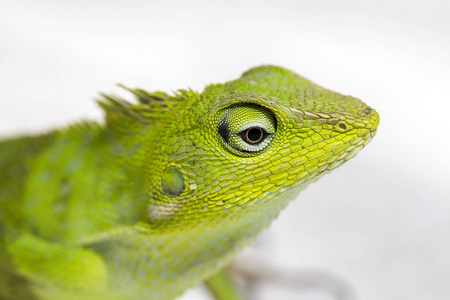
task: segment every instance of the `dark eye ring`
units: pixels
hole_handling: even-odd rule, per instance
[[[241,132],[240,133],[241,136],[243,140],[247,143],[251,145],[256,145],[260,143],[266,138],[268,134],[267,131],[260,127],[251,127]]]

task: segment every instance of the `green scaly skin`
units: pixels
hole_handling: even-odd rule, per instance
[[[172,96],[160,92],[148,93],[142,90],[130,90],[138,100],[133,104],[117,97],[105,95],[100,104],[106,113],[105,124],[81,123],[40,136],[24,137],[0,142],[0,299],[172,299],[188,288],[205,280],[227,264],[237,252],[252,241],[303,188],[356,155],[374,137],[379,120],[378,114],[360,100],[324,89],[290,71],[278,67],[263,66],[246,71],[240,79],[223,84],[209,85],[202,94],[182,89]]]

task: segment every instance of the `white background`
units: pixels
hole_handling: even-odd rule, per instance
[[[347,281],[361,300],[450,299],[450,115],[450,1],[444,1],[239,1],[1,1],[0,5],[0,136],[5,137],[21,133],[38,132],[85,118],[100,120],[102,113],[93,100],[101,92],[117,91],[116,82],[152,90],[172,91],[179,88],[202,90],[206,84],[224,82],[236,78],[248,68],[263,64],[274,64],[286,67],[325,87],[360,98],[380,112],[381,121],[376,139],[353,160],[311,186],[283,212],[250,253],[255,253],[279,269],[320,270],[332,273]],[[195,299],[201,291],[189,292],[186,298]]]

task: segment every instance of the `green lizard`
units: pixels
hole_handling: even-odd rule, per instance
[[[0,142],[0,299],[170,299],[180,295],[186,289],[207,279],[227,265],[235,254],[254,239],[303,188],[356,155],[374,137],[379,120],[378,114],[360,100],[324,89],[290,71],[275,66],[262,66],[248,71],[239,79],[223,84],[210,85],[201,93],[183,89],[170,96],[162,92],[149,93],[139,89],[130,89],[138,101],[133,104],[117,97],[105,95],[99,103],[106,113],[105,124],[80,123],[42,135],[22,137]],[[218,283],[216,276],[211,285]]]

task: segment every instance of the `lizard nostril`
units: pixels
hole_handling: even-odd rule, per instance
[[[342,123],[341,122],[338,126],[340,127],[338,128],[342,128],[340,129],[346,130],[347,128],[346,124]]]

